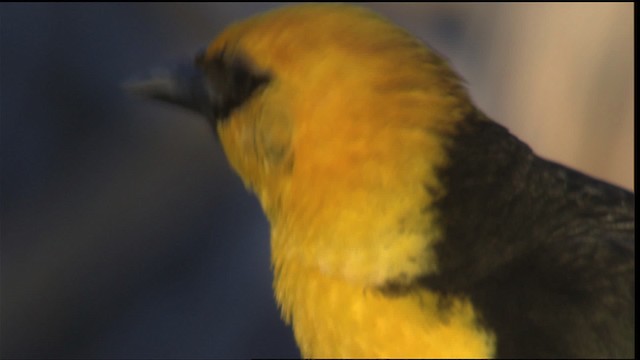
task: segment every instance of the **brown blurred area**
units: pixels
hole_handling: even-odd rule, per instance
[[[266,3],[104,4],[4,4],[0,4],[0,113],[2,164],[0,195],[0,358],[182,358],[299,357],[290,329],[281,322],[272,296],[267,224],[256,200],[252,198],[229,168],[208,124],[191,113],[130,97],[122,91],[121,83],[156,67],[188,60],[229,23],[283,4]],[[488,115],[508,128],[541,155],[629,189],[634,188],[634,71],[633,4],[600,3],[534,4],[486,3],[365,3],[409,30],[446,56],[465,80],[477,105]]]
[[[506,126],[517,136],[527,143],[540,155],[628,189],[634,189],[634,11],[632,3],[502,3],[452,4],[432,3],[428,4],[370,4],[422,37],[450,60],[460,75],[467,80],[469,88],[477,105],[496,121]],[[432,23],[454,21],[450,26],[465,34],[462,44],[441,43],[429,33]]]

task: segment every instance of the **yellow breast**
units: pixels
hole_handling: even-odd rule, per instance
[[[296,339],[305,358],[334,358],[345,357],[354,358],[373,357],[396,358],[426,358],[439,357],[488,358],[493,355],[495,347],[495,337],[480,327],[470,302],[460,299],[444,299],[436,294],[425,290],[420,290],[398,295],[389,295],[376,290],[353,285],[342,280],[327,277],[317,271],[310,271],[288,263],[279,274],[275,282],[276,296],[286,321],[292,323]]]

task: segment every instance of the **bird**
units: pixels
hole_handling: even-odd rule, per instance
[[[290,325],[303,358],[413,358],[598,358],[633,357],[635,349],[635,194],[534,154],[532,148],[482,112],[471,99],[463,80],[435,50],[382,16],[361,6],[340,4],[305,4],[285,6],[229,25],[191,63],[158,73],[129,86],[134,93],[189,109],[203,115],[211,125],[233,170],[257,197],[269,222],[274,294],[284,321]]]

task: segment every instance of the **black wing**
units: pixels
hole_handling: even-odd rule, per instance
[[[440,172],[448,192],[436,203],[444,230],[443,240],[436,245],[439,273],[420,280],[419,285],[447,294],[468,297],[480,314],[483,324],[497,335],[497,357],[516,357],[537,358],[634,357],[635,279],[635,198],[634,194],[560,165],[535,156],[530,149],[501,126],[476,113],[466,120],[450,144],[451,164]]]

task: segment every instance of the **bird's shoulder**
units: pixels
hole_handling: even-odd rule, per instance
[[[635,240],[635,197],[632,193],[588,176],[567,167],[536,156],[530,148],[500,125],[478,113],[465,121],[451,141],[448,150],[450,161],[439,173],[447,193],[436,203],[443,238],[434,246],[439,271],[419,279],[418,286],[459,297],[467,297],[479,313],[485,326],[496,332],[498,356],[507,356],[621,356],[633,351]]]

